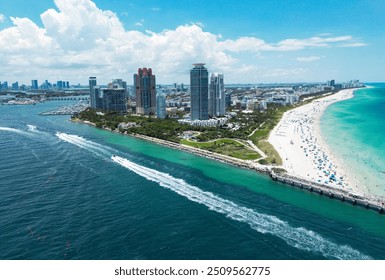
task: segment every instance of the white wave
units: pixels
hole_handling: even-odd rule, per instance
[[[29,135],[29,133],[25,131],[18,129],[6,127],[0,127],[0,131],[4,131],[11,132],[24,135]]]
[[[97,143],[87,140],[81,136],[68,134],[59,132],[58,131],[55,135],[60,139],[67,142],[75,145],[81,148],[83,148],[89,151],[94,153],[95,155],[106,158],[106,157],[110,158],[111,154],[118,152],[110,147],[106,147]]]
[[[62,133],[56,133],[56,136],[63,140],[95,153],[103,157],[109,154],[113,161],[122,166],[151,181],[155,182],[161,186],[174,192],[194,202],[204,205],[210,210],[220,213],[233,220],[246,223],[253,229],[263,234],[270,234],[279,237],[291,246],[308,252],[322,254],[325,258],[348,259],[371,259],[370,257],[348,246],[335,244],[318,234],[312,231],[301,227],[297,228],[291,226],[286,222],[274,216],[257,212],[254,210],[237,204],[231,201],[222,198],[210,192],[204,191],[197,187],[189,184],[185,181],[174,177],[168,174],[146,167],[137,164],[119,156],[111,155],[111,151],[116,152],[115,150],[85,139],[79,136]]]
[[[29,131],[33,132],[37,132],[37,127],[34,125],[27,124],[28,130]]]

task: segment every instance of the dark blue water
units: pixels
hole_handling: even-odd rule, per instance
[[[385,259],[385,217],[370,211],[291,188],[272,181],[266,176],[133,138],[100,130],[86,125],[71,123],[68,116],[41,116],[37,114],[60,106],[65,103],[57,101],[30,106],[0,106],[0,259],[336,259]],[[123,162],[114,162],[111,155],[117,155]]]

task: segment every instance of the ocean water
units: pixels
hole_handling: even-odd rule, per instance
[[[142,140],[101,130],[82,124],[71,123],[68,116],[39,116],[38,113],[50,110],[68,103],[63,101],[54,101],[30,106],[0,106],[0,259],[385,259],[385,216],[377,213],[297,189],[272,181],[268,176],[161,146]]]
[[[368,84],[369,87],[355,91],[354,98],[333,104],[327,110],[321,120],[321,132],[332,151],[342,160],[345,168],[348,173],[353,175],[367,191],[374,195],[379,195],[385,197],[385,83],[378,83],[376,84]]]

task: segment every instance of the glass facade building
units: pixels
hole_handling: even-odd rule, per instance
[[[138,68],[138,74],[134,74],[134,86],[136,93],[136,113],[144,115],[154,115],[156,112],[156,86],[155,75],[152,74],[152,68]]]
[[[164,119],[166,116],[166,98],[165,94],[161,93],[158,93],[157,96],[157,105],[156,109],[157,113],[157,117],[160,118]]]
[[[209,105],[209,116],[211,117],[215,117],[224,116],[225,114],[225,95],[224,82],[224,78],[223,74],[213,73],[212,72],[210,79],[210,84]]]
[[[31,80],[31,88],[37,90],[38,88],[38,81],[36,80]]]
[[[208,72],[203,63],[192,64],[194,67],[190,70],[190,74],[191,108],[191,120],[207,120],[209,116],[208,111]]]
[[[96,104],[97,96],[95,95],[94,88],[97,84],[96,77],[90,77],[89,80],[89,84],[90,100],[90,104],[91,108],[97,109]]]

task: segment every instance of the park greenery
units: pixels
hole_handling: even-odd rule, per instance
[[[234,110],[237,113],[230,119],[226,125],[214,127],[201,127],[184,124],[179,123],[175,118],[160,119],[153,116],[141,116],[133,114],[123,115],[113,112],[104,113],[102,114],[90,108],[73,116],[74,121],[77,119],[94,123],[96,127],[118,131],[122,133],[135,135],[136,134],[144,135],[190,146],[226,155],[245,160],[257,160],[260,164],[271,165],[281,165],[282,161],[278,153],[274,148],[267,140],[271,131],[278,123],[284,113],[285,112],[296,107],[292,105],[285,106],[277,105],[270,105],[267,110],[248,113]],[[263,157],[249,145],[248,141],[252,141],[252,143],[265,153],[266,157]],[[188,131],[194,131],[193,136],[186,140],[183,133]],[[130,123],[130,127],[122,127],[118,125],[122,123]]]
[[[260,158],[261,156],[256,152],[249,147],[242,143],[238,141],[231,139],[222,139],[214,140],[206,142],[199,142],[193,141],[186,139],[182,139],[181,142],[182,144],[191,146],[197,148],[204,149],[209,151],[241,159],[246,160],[255,160]]]

